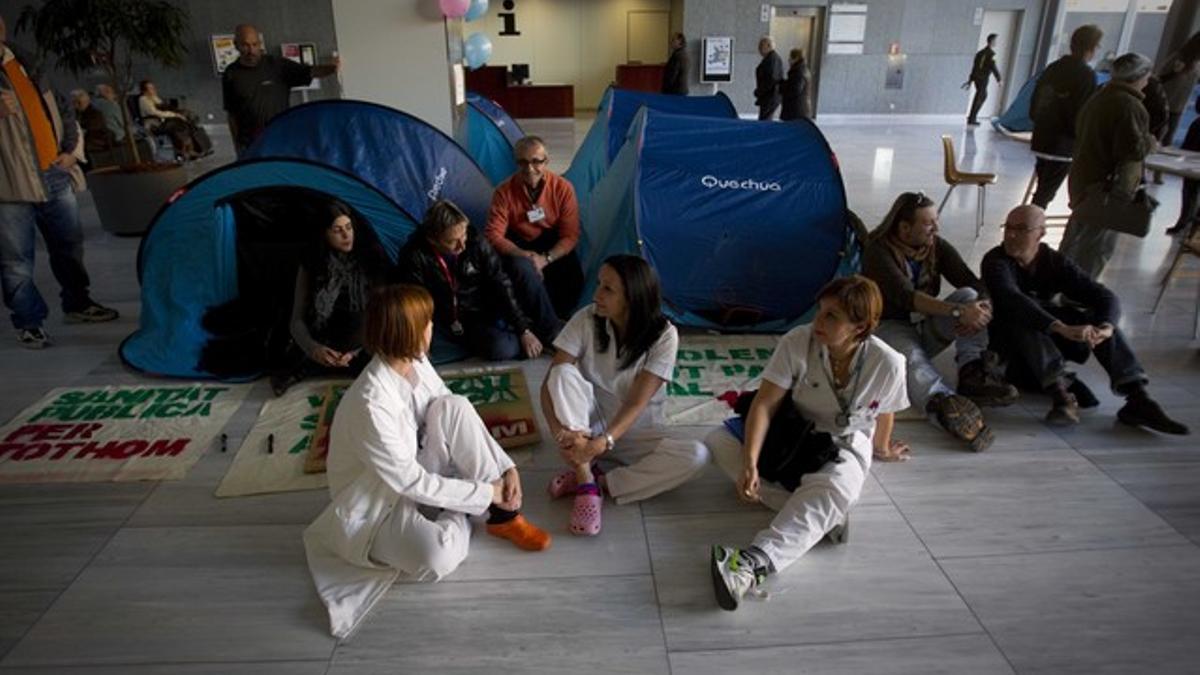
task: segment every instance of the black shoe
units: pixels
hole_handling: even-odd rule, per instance
[[[92,303],[81,310],[66,312],[64,317],[66,323],[98,323],[116,320],[119,316],[119,312],[114,309],[106,307],[92,301]]]
[[[980,126],[980,122],[976,120],[969,120],[971,119],[967,120],[966,124],[970,126]]]
[[[1179,435],[1189,435],[1190,431],[1187,426],[1170,419],[1162,409],[1160,405],[1143,392],[1128,396],[1126,404],[1117,413],[1117,417],[1120,422],[1130,426],[1143,427],[1166,434]]]
[[[1099,406],[1099,402],[1097,398],[1087,385],[1075,375],[1072,374],[1068,376],[1071,382],[1067,389],[1069,393],[1075,396],[1078,407],[1082,410],[1091,409]]]

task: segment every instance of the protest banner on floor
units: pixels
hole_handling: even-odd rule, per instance
[[[182,384],[169,386],[152,385],[56,388],[15,417],[0,430],[0,483],[180,480],[211,444],[241,404],[250,388],[246,385],[204,384]]]
[[[716,425],[733,415],[732,409],[739,393],[759,388],[762,373],[778,342],[780,336],[768,335],[693,335],[685,334],[680,336],[674,379],[668,384],[665,414],[670,425]]]
[[[323,416],[331,424],[333,415],[323,415],[331,394],[339,398],[351,381],[306,381],[294,386],[283,396],[269,401],[263,406],[258,419],[239,449],[236,458],[214,494],[221,497],[324,488],[327,484],[323,469],[323,457],[310,459],[310,446],[317,442],[316,454],[320,455],[320,432]],[[519,367],[458,370],[440,373],[450,390],[470,400],[493,435],[503,448],[510,449],[539,442],[540,437],[526,380]]]

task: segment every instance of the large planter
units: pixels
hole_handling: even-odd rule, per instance
[[[87,179],[103,229],[111,233],[122,236],[135,236],[143,234],[160,208],[178,189],[187,183],[186,169],[177,165],[155,165],[139,167],[133,170],[114,167],[95,170],[88,174]]]

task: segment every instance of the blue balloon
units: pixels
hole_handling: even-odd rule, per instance
[[[469,8],[464,18],[468,22],[473,21],[485,15],[488,9],[488,0],[471,0]]]
[[[464,44],[464,51],[468,67],[472,70],[477,69],[486,64],[492,53],[492,44],[489,38],[484,34],[480,32],[474,32],[466,40]]]

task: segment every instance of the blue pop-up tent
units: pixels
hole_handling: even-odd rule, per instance
[[[238,346],[236,364],[207,357],[220,338],[211,327],[214,310],[253,293],[262,300],[250,311],[267,309],[287,315],[295,279],[298,250],[326,223],[303,218],[299,206],[306,203],[319,207],[335,198],[349,207],[369,226],[372,236],[391,260],[416,225],[414,217],[378,190],[342,170],[303,160],[251,160],[229,165],[202,176],[178,192],[157,214],[139,248],[138,274],[143,296],[139,329],[124,341],[119,350],[124,361],[136,369],[154,374],[192,378],[249,379],[264,371],[265,344],[230,339]],[[359,240],[368,233],[355,233]]]
[[[294,107],[274,118],[246,152],[246,158],[302,158],[343,169],[384,193],[406,211],[419,219],[436,199],[445,198],[454,201],[478,227],[485,223],[493,186],[481,168],[461,146],[441,131],[412,115],[377,104],[348,100],[325,100]]]
[[[519,126],[500,105],[490,99],[471,92],[467,97],[467,149],[472,158],[477,162],[494,185],[498,185],[516,171],[513,150],[514,145],[524,134]]]
[[[992,119],[993,128],[1010,132],[1028,132],[1033,130],[1032,109],[1032,99],[1036,84],[1044,71],[1039,71],[1022,86],[1017,95],[1002,115]],[[1096,72],[1096,84],[1101,85],[1111,78],[1108,72]]]
[[[593,280],[604,258],[620,252],[643,255],[660,275],[667,314],[677,323],[705,328],[747,331],[783,331],[799,322],[813,306],[815,293],[831,278],[851,272],[858,253],[840,172],[830,147],[816,126],[807,121],[783,124],[679,115],[644,108],[638,115],[625,143],[594,192],[581,250],[587,275]]]
[[[621,149],[638,112],[643,107],[658,111],[687,115],[737,119],[736,108],[723,92],[713,96],[679,96],[628,90],[610,87],[603,96],[594,122],[564,175],[574,186],[582,214],[586,212],[592,190],[603,177]]]

